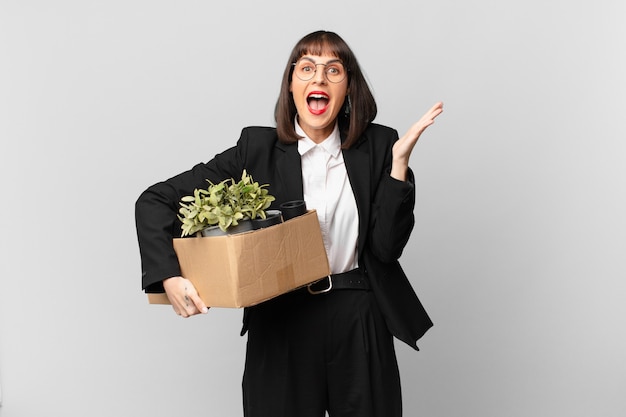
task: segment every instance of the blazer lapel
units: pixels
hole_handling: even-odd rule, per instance
[[[276,147],[281,150],[277,152],[276,165],[276,171],[281,185],[280,189],[273,191],[277,198],[279,204],[286,201],[303,199],[303,189],[301,163],[301,159],[298,150],[297,143],[293,144],[285,144],[277,142]]]
[[[343,156],[351,186],[355,197],[359,215],[359,227],[358,250],[360,259],[367,238],[368,226],[370,222],[370,206],[371,201],[370,180],[371,172],[369,164],[369,157],[367,144],[367,138],[363,137],[359,142],[349,149],[343,150]]]

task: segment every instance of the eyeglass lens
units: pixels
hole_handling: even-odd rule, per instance
[[[328,81],[335,83],[341,82],[345,77],[346,71],[343,65],[339,62],[332,62],[327,64],[317,63],[318,64],[306,59],[302,59],[296,63],[294,71],[296,76],[303,81],[309,81],[314,77],[318,66],[324,66],[324,73]]]

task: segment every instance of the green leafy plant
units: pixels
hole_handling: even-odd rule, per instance
[[[261,185],[253,180],[244,168],[241,179],[238,183],[232,178],[224,180],[217,184],[213,184],[210,180],[208,189],[194,189],[194,196],[185,196],[181,198],[178,218],[182,221],[182,236],[192,235],[210,226],[217,225],[225,232],[230,226],[235,226],[243,219],[266,218],[265,210],[269,208],[275,197],[269,194],[268,184]]]

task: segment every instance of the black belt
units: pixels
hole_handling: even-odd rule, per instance
[[[315,295],[318,294],[325,293],[332,290],[347,289],[370,290],[370,284],[367,275],[360,269],[358,268],[353,270],[337,274],[333,274],[320,280],[308,285],[307,288],[310,293]]]

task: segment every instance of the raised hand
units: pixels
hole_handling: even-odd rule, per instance
[[[415,123],[407,131],[394,145],[392,151],[392,163],[391,176],[401,181],[405,181],[411,153],[419,138],[426,128],[434,123],[434,119],[443,112],[443,102],[438,102],[429,110]]]

